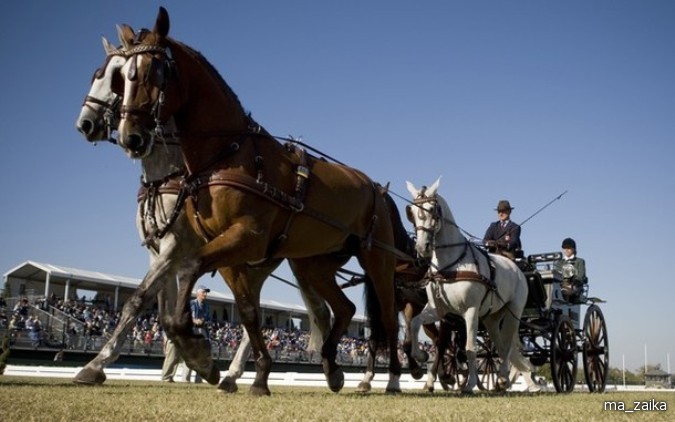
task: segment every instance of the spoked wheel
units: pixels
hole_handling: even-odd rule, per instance
[[[604,392],[606,384],[609,367],[609,350],[606,323],[603,315],[599,307],[595,305],[591,305],[588,309],[585,316],[583,329],[584,335],[584,339],[582,352],[585,380],[590,392]]]
[[[561,316],[553,331],[550,348],[551,370],[554,386],[557,392],[570,393],[574,388],[576,379],[577,365],[577,360],[576,337],[575,331],[568,317]]]
[[[497,384],[499,368],[501,364],[501,359],[498,355],[494,346],[489,338],[490,337],[479,337],[477,340],[478,346],[476,362],[478,377],[478,388],[484,391],[495,390]]]

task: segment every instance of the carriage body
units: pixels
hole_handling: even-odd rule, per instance
[[[597,304],[604,301],[588,296],[588,283],[584,284],[580,292],[571,300],[563,294],[563,276],[553,263],[563,258],[560,252],[531,255],[517,263],[528,280],[529,293],[527,305],[522,315],[519,333],[524,355],[529,358],[533,365],[540,366],[550,362],[553,384],[558,392],[571,392],[575,387],[579,353],[581,353],[586,383],[590,392],[604,391],[608,372],[609,356],[606,325],[603,314]],[[584,316],[582,307],[588,307]]]

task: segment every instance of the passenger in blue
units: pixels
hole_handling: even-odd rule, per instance
[[[203,286],[199,286],[197,290],[196,299],[191,300],[190,305],[191,314],[193,325],[193,330],[195,334],[200,334],[210,341],[210,333],[211,313],[209,304],[206,301],[207,295],[211,290]],[[185,376],[185,380],[189,383],[192,370],[186,367],[187,373]],[[202,383],[202,377],[197,373],[195,373],[195,383]]]

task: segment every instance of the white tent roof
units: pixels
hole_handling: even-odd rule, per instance
[[[96,291],[101,285],[110,286],[118,286],[135,289],[141,283],[141,279],[103,273],[94,271],[37,262],[28,260],[4,273],[4,278],[14,278],[32,280],[40,282],[44,282],[49,274],[50,283],[64,283],[69,279],[70,286],[77,289],[92,290]],[[293,312],[307,313],[305,305],[283,303],[278,301],[261,299],[262,308]],[[232,294],[212,290],[208,299],[219,302],[236,303]],[[362,315],[357,315],[353,320],[360,321],[365,320]]]

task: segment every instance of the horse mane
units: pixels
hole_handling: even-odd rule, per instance
[[[184,43],[169,37],[167,37],[167,41],[170,47],[175,46],[179,47],[185,51],[187,55],[191,57],[203,65],[211,76],[217,81],[218,81],[220,86],[223,90],[224,94],[231,98],[232,98],[243,114],[247,114],[245,110],[236,94],[214,66],[198,51]]]
[[[395,248],[411,256],[415,256],[415,246],[414,242],[403,225],[401,217],[395,202],[387,190],[383,190],[382,194],[389,212],[394,234],[394,244]]]

